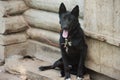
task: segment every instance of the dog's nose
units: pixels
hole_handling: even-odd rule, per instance
[[[68,27],[63,27],[64,30],[68,30]]]
[[[64,30],[67,30],[69,28],[64,28]]]

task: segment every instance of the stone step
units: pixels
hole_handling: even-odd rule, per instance
[[[26,80],[19,77],[21,76],[17,75],[10,74],[6,72],[5,71],[5,70],[4,66],[0,66],[0,80]]]
[[[10,57],[6,59],[5,68],[5,70],[9,72],[10,73],[15,74],[26,75],[27,79],[30,80],[64,80],[64,78],[60,77],[60,72],[57,70],[53,70],[41,71],[40,72],[38,68],[41,66],[48,65],[52,64],[46,61],[40,60],[39,60],[35,58],[31,59],[23,59],[23,57],[21,56],[16,55],[11,57]],[[90,80],[89,77],[89,75],[85,75],[85,79],[83,80]],[[76,77],[72,75],[72,80],[76,80]]]
[[[0,80],[24,80],[26,79],[22,79],[20,76],[7,73],[0,73]]]
[[[60,49],[46,44],[44,44],[41,42],[40,42],[33,40],[28,40],[28,44],[29,42],[27,52],[28,53],[40,60],[43,60],[48,62],[53,63],[62,56],[61,55]],[[90,71],[92,70],[88,71],[88,74],[89,72],[92,79],[93,80],[116,80],[109,77],[102,74],[98,73],[94,71]],[[86,67],[89,68],[90,67],[94,69],[96,68],[97,70],[97,66],[95,65],[94,64],[92,61],[89,61],[89,58],[86,62]],[[94,66],[89,66],[92,65]]]

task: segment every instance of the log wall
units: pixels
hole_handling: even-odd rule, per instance
[[[120,20],[119,14],[120,10],[120,6],[119,5],[120,1],[119,0],[113,1],[115,0],[101,0],[103,1],[95,0],[84,0],[84,20],[83,20],[80,18],[79,20],[83,29],[84,29],[87,38],[86,40],[89,48],[88,51],[88,56],[86,62],[86,66],[91,69],[99,73],[101,73],[115,79],[120,80],[120,57],[119,59],[120,53],[120,42],[119,35],[120,31],[118,26],[120,26],[119,22]],[[56,0],[58,1],[52,0],[46,0],[48,1],[42,0],[25,0],[26,4],[32,9],[27,10],[24,14],[25,19],[31,27],[32,28],[27,30],[27,34],[29,35],[30,39],[42,42],[49,44],[47,40],[45,38],[55,43],[56,44],[58,44],[59,34],[58,34],[60,30],[59,20],[58,13],[58,9],[61,2],[64,2],[68,10],[70,10],[77,4],[79,4],[80,6],[81,1],[79,0],[71,1],[73,0]],[[50,35],[55,35],[53,36]]]
[[[70,10],[74,8],[72,7],[75,7],[76,4],[79,5],[80,9],[80,17],[83,17],[84,9],[84,3],[83,5],[84,1],[85,0],[73,0],[75,1],[69,0],[56,0],[58,1],[54,0],[46,0],[48,1],[44,0],[24,0],[29,7],[37,9],[42,10],[53,12],[58,12],[59,8],[59,4],[60,6],[61,2],[65,2],[64,3],[66,6],[68,11],[72,11]]]
[[[0,0],[0,63],[2,60],[3,62],[5,58],[14,54],[16,54],[25,55],[26,53],[27,42],[26,42],[28,37],[27,36],[25,32],[27,28],[27,26],[23,16],[22,13],[24,13],[28,8],[24,2],[23,0]]]
[[[101,73],[115,79],[120,80],[120,57],[119,59],[120,53],[120,27],[119,29],[120,23],[120,1],[118,0],[100,0],[102,1],[96,0],[46,0],[0,0],[0,60],[4,60],[5,58],[14,54],[26,55],[24,54],[28,53],[26,51],[26,47],[28,50],[28,44],[27,40],[28,38],[37,41],[45,43],[51,45],[55,47],[59,47],[58,43],[59,37],[60,26],[59,24],[58,9],[61,2],[64,2],[67,8],[70,12],[72,8],[77,4],[80,6],[80,16],[79,21],[87,37],[86,40],[89,48],[88,50],[88,54],[86,62],[86,66],[91,69],[99,73]],[[36,45],[35,48],[34,46],[35,52],[39,52],[42,49],[35,49]],[[82,19],[83,17],[84,15],[84,19]],[[29,47],[30,47],[34,47],[30,46]]]

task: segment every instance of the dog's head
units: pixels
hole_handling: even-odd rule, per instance
[[[73,29],[74,25],[76,25],[78,22],[79,10],[79,6],[77,5],[73,8],[71,12],[67,11],[65,6],[62,2],[59,8],[59,16],[60,20],[61,28],[63,32],[63,34],[62,34],[64,38],[67,38],[70,30],[71,30],[72,27]]]

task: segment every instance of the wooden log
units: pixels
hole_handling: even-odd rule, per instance
[[[1,18],[0,21],[1,24],[0,25],[1,26],[3,27],[0,27],[0,34],[6,34],[10,33],[23,31],[27,28],[26,23],[24,20],[23,16],[13,16],[15,17]]]
[[[46,0],[48,1],[42,0],[24,0],[28,6],[33,8],[45,10],[49,11],[58,12],[60,4],[63,2],[64,2],[64,3],[69,10],[70,10],[70,9],[72,5],[73,1],[69,0],[56,0],[58,1],[54,0]]]
[[[45,11],[41,11],[33,9],[31,9],[27,11],[24,13],[25,20],[31,25],[39,28],[50,30],[59,32],[60,30],[59,19],[58,14],[54,13],[47,12]],[[47,15],[47,19],[45,18]]]
[[[25,42],[24,43],[16,44],[5,46],[0,45],[0,58],[2,61],[6,59],[4,58],[6,58],[13,55],[26,55],[27,51],[27,44],[29,43]]]
[[[0,1],[1,4],[3,4],[4,10],[5,11],[4,15],[18,14],[23,12],[27,10],[28,8],[24,2],[25,1],[21,0],[16,1],[18,0],[14,1],[13,0],[11,1]]]
[[[0,45],[7,45],[19,43],[24,42],[27,40],[27,35],[24,33],[15,33],[17,34],[4,35],[0,35]]]
[[[51,30],[57,32],[61,31],[60,30],[59,19],[58,14],[49,12],[43,11],[32,9],[29,10],[24,13],[25,20],[31,25],[35,27],[44,29]],[[112,36],[107,36],[103,34],[101,34],[96,31],[98,31],[97,29],[99,28],[95,27],[95,29],[91,30],[87,29],[89,28],[89,26],[85,24],[85,26],[82,24],[84,24],[83,20],[79,19],[80,24],[81,22],[81,27],[84,29],[86,36],[93,38],[98,40],[103,41],[116,46],[120,46],[120,39],[118,38],[119,39],[115,38],[111,37]],[[46,18],[47,15],[47,20]],[[96,30],[95,32],[93,31]],[[93,26],[95,26],[94,24]],[[92,26],[91,27],[92,29]]]
[[[49,30],[55,31],[56,32],[60,32],[61,26],[60,28],[59,19],[59,15],[55,13],[48,12],[39,10],[31,9],[29,10],[28,10],[24,13],[24,17],[25,19],[31,26],[44,29]],[[79,19],[80,22],[83,28],[83,20]],[[47,15],[47,19],[45,18]]]
[[[80,17],[83,17],[83,7],[84,9],[83,4],[84,4],[83,0],[78,0],[80,1],[76,0],[72,1],[73,0],[56,0],[58,1],[54,0],[46,0],[48,1],[42,0],[24,0],[28,6],[33,8],[43,10],[55,12],[58,12],[60,4],[63,2],[65,5],[67,9],[67,10],[71,11],[76,5],[79,5],[80,9]]]
[[[59,43],[58,39],[59,41],[59,34],[58,33],[45,30],[39,29],[31,28],[27,30],[27,33],[30,37],[32,39],[46,43],[53,46],[59,47],[58,43]],[[52,35],[52,36],[51,37],[51,35]]]

